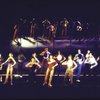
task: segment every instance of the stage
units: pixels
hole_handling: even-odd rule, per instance
[[[100,18],[99,11],[100,7],[100,3],[97,1],[77,0],[70,1],[72,0],[38,0],[10,0],[5,1],[0,2],[0,10],[1,14],[0,19],[0,49],[1,59],[4,59],[0,63],[5,62],[8,57],[9,53],[12,53],[16,63],[14,66],[13,75],[13,85],[10,84],[10,79],[7,84],[3,84],[4,82],[6,71],[8,67],[9,62],[3,65],[0,75],[2,75],[2,82],[0,82],[0,99],[57,99],[65,99],[70,98],[74,99],[74,98],[78,99],[83,98],[100,98],[100,21],[99,23]],[[57,72],[58,71],[55,67],[52,83],[52,87],[43,86],[44,79],[46,71],[42,72],[41,68],[45,66],[42,64],[43,58],[40,54],[46,47],[51,54],[51,55],[56,56],[59,50],[63,56],[68,59],[69,55],[72,55],[72,59],[73,61],[75,56],[78,52],[78,49],[80,49],[85,58],[87,51],[90,50],[98,64],[93,70],[89,68],[85,70],[84,64],[83,64],[80,78],[80,82],[76,82],[76,77],[77,73],[74,73],[74,83],[72,84],[67,83],[65,84],[64,80],[64,76],[67,66],[68,65],[62,66],[60,75],[58,77]],[[36,53],[36,56],[40,62],[41,69],[34,76],[34,72],[31,73],[31,77],[30,78],[29,73],[34,70],[30,68],[29,69],[25,66],[31,59],[33,53]],[[20,63],[21,58],[17,57],[22,54],[26,58]],[[84,76],[83,72],[87,72]],[[93,73],[89,74],[93,71]]]
[[[74,77],[74,81],[73,85],[67,84],[65,86],[63,79],[63,75],[58,76],[54,76],[53,79],[52,83],[53,87],[51,88],[41,85],[43,84],[44,76],[40,75],[38,75],[38,77],[37,75],[35,79],[31,80],[31,82],[27,81],[27,76],[23,76],[23,78],[15,78],[14,76],[14,82],[13,86],[12,86],[8,84],[4,85],[5,84],[0,83],[0,90],[3,90],[0,93],[1,96],[0,97],[2,99],[8,99],[6,98],[13,99],[13,98],[20,99],[28,99],[26,98],[35,99],[60,99],[75,98],[73,99],[78,98],[76,99],[81,98],[100,98],[100,94],[99,96],[100,90],[100,76],[81,76],[81,82],[79,83],[78,84],[75,80],[75,75]]]

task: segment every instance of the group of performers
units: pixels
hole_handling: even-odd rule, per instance
[[[13,28],[13,40],[19,37],[19,38],[22,37],[29,36],[27,37],[37,38],[38,36],[42,36],[42,37],[47,39],[52,40],[56,37],[59,36],[64,37],[66,37],[64,36],[69,37],[70,33],[73,37],[74,35],[75,34],[75,36],[77,36],[81,35],[81,33],[84,29],[85,31],[85,33],[87,33],[86,31],[90,30],[89,29],[89,25],[87,22],[86,25],[83,25],[81,21],[77,20],[76,21],[72,21],[72,22],[66,18],[61,19],[63,20],[57,21],[52,21],[52,22],[47,19],[45,19],[39,23],[37,23],[35,18],[31,19],[33,20],[31,21],[30,22],[25,19],[23,19],[21,18],[19,23],[16,23]],[[76,35],[75,33],[77,33]],[[42,31],[39,31],[40,30]]]
[[[98,56],[97,60],[93,55],[89,49],[86,54],[87,55],[82,54],[81,49],[78,49],[78,52],[73,58],[72,55],[68,55],[68,57],[66,57],[60,52],[62,51],[58,51],[57,55],[55,55],[51,54],[49,50],[47,49],[49,48],[45,48],[40,54],[40,56],[43,58],[41,63],[37,57],[37,54],[35,52],[33,53],[31,58],[29,62],[26,63],[24,67],[29,69],[33,69],[33,67],[34,69],[34,71],[32,70],[31,76],[32,74],[33,76],[33,73],[37,74],[39,70],[40,71],[43,71],[44,75],[45,73],[44,83],[43,81],[43,86],[47,85],[48,87],[52,87],[52,79],[56,68],[58,68],[58,76],[60,75],[62,67],[65,66],[66,66],[66,70],[64,76],[64,81],[65,83],[70,82],[70,84],[73,84],[73,74],[77,73],[75,74],[77,75],[76,77],[76,81],[79,82],[80,82],[80,74],[81,76],[83,65],[85,70],[85,68],[90,68],[89,69],[89,70],[93,70],[98,64],[98,62],[100,59]],[[13,54],[11,53],[10,52],[7,59],[5,62],[2,58],[2,56],[0,53],[0,71],[1,73],[2,71],[2,69],[5,64],[7,64],[6,75],[4,82],[5,85],[8,81],[9,75],[10,77],[10,84],[13,85],[13,75],[14,65],[15,67],[16,63],[18,63],[19,69],[21,72],[22,68],[23,62],[26,58],[23,54],[19,54],[18,57],[18,61],[16,61],[16,60]],[[2,75],[0,72],[0,78],[0,82],[2,82]],[[19,72],[18,70],[18,74],[23,75]],[[88,64],[88,67],[87,66]]]

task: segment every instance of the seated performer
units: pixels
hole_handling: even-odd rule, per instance
[[[33,53],[32,56],[31,61],[26,64],[25,67],[29,67],[30,68],[34,66],[35,64],[37,68],[36,68],[34,72],[36,73],[38,69],[42,68],[41,67],[40,63],[39,65],[40,62],[36,56],[36,53]]]
[[[5,62],[1,64],[4,65],[6,63],[8,63],[8,66],[6,72],[6,77],[4,83],[5,85],[8,81],[8,78],[10,73],[10,77],[11,81],[10,84],[13,85],[13,69],[16,63],[15,59],[13,58],[13,54],[11,53],[9,53],[9,56]]]
[[[27,80],[25,81],[31,84],[32,83],[36,83],[36,79],[35,75],[37,72],[41,67],[40,62],[36,56],[36,53],[33,53],[32,56],[31,60],[24,66],[28,69],[27,70],[29,75]]]
[[[46,72],[44,81],[43,85],[47,85],[46,84],[50,87],[52,87],[52,84],[51,83],[54,72],[54,70],[57,65],[56,59],[55,61],[52,55],[50,55],[50,58],[48,60],[48,66]]]
[[[67,67],[65,72],[64,81],[66,82],[67,75],[69,78],[69,80],[72,85],[73,83],[73,72],[75,68],[76,70],[77,65],[75,61],[73,59],[72,61],[72,56],[70,55],[68,56],[68,60],[62,63],[62,65],[66,65]]]

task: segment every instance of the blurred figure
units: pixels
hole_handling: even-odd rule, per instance
[[[42,71],[45,72],[47,68],[47,64],[50,54],[51,54],[48,50],[48,48],[45,48],[44,51],[41,52],[40,55],[41,56],[43,57],[42,64]]]
[[[73,71],[76,69],[77,65],[75,61],[73,59],[72,61],[72,56],[70,54],[68,57],[68,60],[62,63],[62,65],[66,65],[67,66],[64,78],[65,83],[66,81],[67,76],[68,77],[71,84],[73,84]]]
[[[58,77],[59,75],[60,74],[62,70],[62,66],[60,65],[67,59],[60,53],[62,52],[58,51],[58,54],[54,57],[56,60],[58,64],[58,67],[55,68],[58,68]]]
[[[2,82],[2,63],[3,61],[2,54],[0,54],[0,82]]]
[[[69,23],[67,19],[65,17],[61,22],[60,20],[61,30],[61,35],[63,36],[67,36],[68,34],[67,33],[68,29],[68,25]]]
[[[23,64],[26,58],[21,52],[18,56],[18,67],[17,74],[22,78],[23,77],[22,74],[22,70]]]
[[[76,21],[76,30],[79,31],[77,32],[82,31],[82,25],[80,21]]]
[[[4,65],[5,63],[9,63],[8,64],[6,72],[6,77],[4,83],[5,85],[8,81],[9,75],[10,73],[10,80],[11,80],[10,84],[13,85],[13,70],[16,63],[15,59],[14,58],[12,53],[9,53],[9,55],[6,61],[3,63],[1,64]]]
[[[79,42],[82,37],[83,37],[82,32],[82,25],[80,21],[76,21],[75,24],[75,29],[76,27],[75,31],[76,29],[75,33],[76,31],[76,36],[75,37],[79,39]]]
[[[35,52],[34,54],[33,52],[31,60],[24,66],[27,68],[29,76],[27,82],[30,81],[28,82],[33,83],[35,80],[35,75],[39,70],[41,67],[40,62],[37,57]]]
[[[37,27],[37,25],[35,21],[35,18],[33,18],[31,22],[30,20],[30,30],[29,31],[30,35],[28,36],[35,38],[35,34]]]
[[[43,33],[42,38],[47,38],[48,36],[48,28],[51,23],[48,19],[46,19],[42,21],[43,27]]]
[[[53,40],[55,37],[55,32],[56,30],[54,25],[52,24],[51,24],[46,28],[49,30],[48,34],[48,38],[49,40]]]
[[[18,42],[18,38],[19,26],[18,24],[15,24],[13,28],[13,40],[17,39]]]
[[[76,67],[77,73],[77,80],[75,81],[80,82],[80,75],[82,70],[83,64],[85,59],[84,54],[82,54],[80,49],[78,49],[78,54],[75,55],[74,60],[75,60],[77,64],[77,69]]]
[[[53,74],[54,74],[54,70],[57,65],[56,59],[55,61],[52,55],[50,55],[50,58],[48,60],[48,66],[46,72],[44,81],[43,85],[47,85],[46,84],[50,87],[52,87],[52,83],[51,85]]]
[[[33,53],[32,56],[31,61],[26,64],[25,67],[29,67],[30,68],[34,66],[35,64],[37,68],[36,68],[34,72],[36,73],[38,69],[42,68],[41,67],[40,62],[36,56],[36,53]]]
[[[34,38],[35,36],[36,23],[31,23],[30,28],[30,35],[29,36]]]
[[[89,73],[91,76],[92,73],[96,74],[93,72],[96,72],[95,68],[98,64],[97,61],[90,51],[88,50],[87,54],[86,55],[86,59],[84,63],[87,64],[88,64]]]

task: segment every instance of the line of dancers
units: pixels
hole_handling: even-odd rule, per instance
[[[52,79],[55,71],[57,71],[54,69],[58,68],[58,72],[57,75],[59,76],[62,70],[60,70],[64,67],[62,66],[66,66],[66,70],[64,76],[64,81],[65,83],[70,82],[70,84],[73,84],[73,74],[77,73],[76,80],[78,82],[80,82],[80,76],[82,72],[82,68],[87,69],[88,67],[90,71],[94,70],[94,69],[98,64],[98,62],[100,59],[98,56],[97,60],[93,55],[89,49],[86,54],[87,55],[82,54],[81,49],[78,49],[78,52],[73,58],[72,55],[68,55],[68,57],[65,57],[62,53],[61,55],[61,51],[59,51],[58,50],[57,55],[55,55],[51,54],[49,50],[47,49],[49,48],[45,48],[40,54],[41,57],[42,55],[42,62],[40,62],[38,58],[36,53],[33,53],[31,58],[30,61],[25,64],[25,68],[27,68],[31,70],[31,74],[30,74],[32,77],[33,73],[37,74],[39,72],[37,71],[42,71],[45,76],[43,84],[43,86],[47,85],[48,87],[52,87]],[[27,58],[22,54],[18,55],[18,61],[17,61],[12,53],[9,53],[7,60],[5,62],[2,58],[2,56],[0,53],[0,71],[1,73],[2,71],[2,69],[5,64],[7,64],[6,72],[6,76],[3,84],[7,84],[8,83],[8,79],[10,75],[10,84],[13,85],[13,74],[14,66],[15,66],[17,62],[20,68],[18,69],[22,70],[22,65],[23,61]],[[2,83],[2,74],[0,73],[0,80]],[[21,75],[22,73],[18,71],[18,75],[19,74]],[[34,70],[34,71],[32,70],[33,68]]]
[[[85,23],[81,23],[83,22],[78,20],[75,21],[69,20],[66,18],[64,18],[60,20],[51,21],[48,19],[47,18],[38,23],[36,22],[38,22],[37,19],[34,18],[30,21],[28,21],[28,20],[24,18],[20,18],[20,20],[16,23],[15,24],[13,27],[13,40],[15,40],[19,38],[24,38],[28,36],[29,37],[33,37],[31,38],[37,39],[38,36],[46,39],[53,40],[55,38],[60,36],[61,37],[71,37],[69,36],[74,37],[81,37],[83,38],[85,34],[85,36],[86,36],[90,34],[90,24],[86,22],[82,21]],[[80,34],[84,34],[84,35],[82,35]],[[84,33],[88,33],[86,34]],[[42,31],[39,31],[40,30]]]

